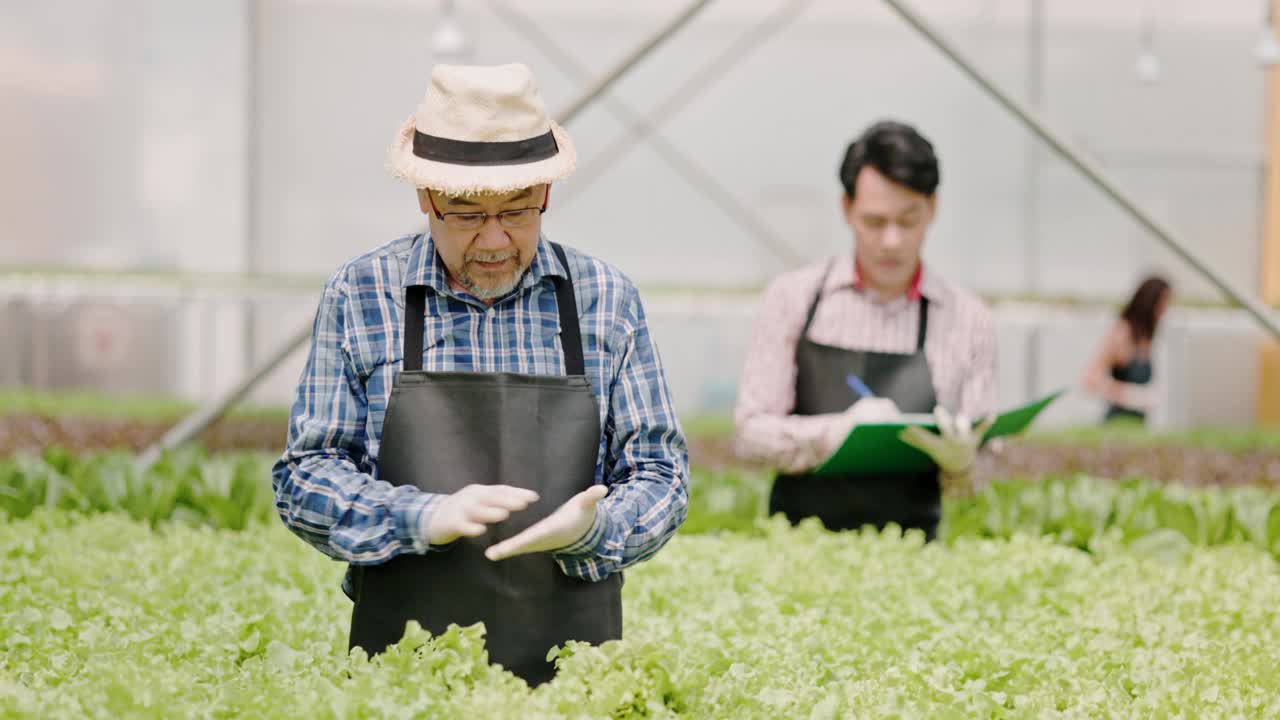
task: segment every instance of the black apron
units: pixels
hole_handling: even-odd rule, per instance
[[[615,573],[597,584],[565,576],[550,554],[539,553],[493,562],[483,556],[485,548],[522,531],[592,484],[601,433],[596,398],[587,379],[572,279],[555,278],[566,377],[502,373],[426,372],[422,370],[426,286],[406,288],[403,370],[395,378],[385,418],[378,461],[379,477],[395,485],[414,485],[427,492],[450,494],[470,484],[505,484],[535,490],[540,501],[476,538],[461,538],[445,551],[401,555],[383,564],[353,568],[354,601],[350,643],[374,655],[402,638],[407,620],[416,620],[432,634],[442,634],[450,623],[465,626],[484,621],[489,658],[534,685],[552,679],[555,667],[545,659],[549,649],[572,639],[598,644],[622,637],[621,574]],[[569,265],[561,246],[552,245],[567,273]]]
[[[920,528],[933,540],[941,514],[941,492],[937,469],[921,473],[855,474],[822,477],[806,474],[777,476],[769,500],[769,514],[781,512],[794,524],[808,517],[818,517],[829,530],[856,529],[868,524],[881,528],[892,521],[905,529]],[[815,343],[806,337],[822,295],[825,276],[808,311],[796,350],[797,370],[794,415],[812,415],[842,412],[859,399],[845,379],[851,374],[858,376],[877,396],[892,399],[903,413],[932,413],[937,402],[925,350],[928,318],[928,299],[921,297],[916,349],[913,353],[888,353],[854,350]]]

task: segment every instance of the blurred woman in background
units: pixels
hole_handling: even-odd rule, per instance
[[[1142,282],[1106,336],[1101,347],[1087,369],[1084,379],[1085,390],[1100,396],[1109,403],[1104,420],[1124,418],[1143,422],[1155,399],[1151,382],[1153,375],[1151,356],[1152,343],[1160,322],[1172,299],[1172,288],[1166,280],[1158,276],[1150,276]]]

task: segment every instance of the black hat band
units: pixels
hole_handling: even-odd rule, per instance
[[[451,164],[477,166],[512,165],[533,163],[554,157],[558,152],[558,146],[552,132],[524,140],[495,142],[463,141],[428,135],[415,130],[413,149],[414,155],[425,160]]]

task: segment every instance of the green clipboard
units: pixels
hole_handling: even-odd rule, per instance
[[[858,425],[850,433],[837,451],[814,471],[814,475],[825,476],[859,473],[905,473],[930,471],[937,467],[932,459],[919,450],[903,442],[899,437],[901,431],[908,426],[921,426],[936,432],[937,424],[933,416],[928,414],[905,415],[902,422]],[[1043,398],[999,415],[983,439],[983,444],[994,438],[1023,432],[1045,408],[1062,395],[1064,391],[1057,391]]]

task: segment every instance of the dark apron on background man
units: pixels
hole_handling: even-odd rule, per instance
[[[549,553],[535,553],[492,563],[482,554],[488,546],[517,534],[547,515],[593,483],[600,438],[599,406],[587,378],[572,278],[555,278],[566,377],[504,373],[428,372],[422,370],[426,286],[406,287],[403,370],[395,378],[385,418],[378,461],[379,478],[395,485],[413,485],[429,493],[451,494],[470,484],[506,484],[536,491],[540,500],[477,538],[461,538],[444,551],[401,555],[381,565],[354,567],[354,606],[350,643],[374,655],[400,640],[410,619],[436,636],[452,624],[465,626],[484,621],[489,658],[534,685],[550,680],[555,668],[545,659],[549,649],[573,639],[597,644],[622,637],[621,574],[615,573],[597,584],[566,576]],[[560,245],[552,245],[567,273],[570,265]]]
[[[930,540],[934,537],[941,514],[941,493],[937,469],[920,473],[853,474],[821,477],[809,474],[779,475],[775,480],[769,500],[769,514],[781,512],[794,524],[807,517],[818,517],[829,530],[856,529],[868,524],[881,528],[892,522],[904,528],[922,528]],[[794,415],[813,415],[842,412],[859,399],[847,382],[848,375],[857,375],[877,396],[891,399],[903,413],[932,413],[937,402],[925,350],[928,316],[928,299],[921,296],[916,350],[912,353],[888,353],[840,348],[813,342],[806,337],[822,295],[825,276],[808,311],[796,348],[797,370]]]

